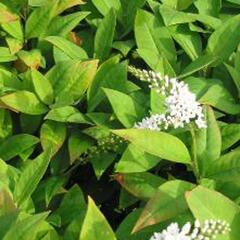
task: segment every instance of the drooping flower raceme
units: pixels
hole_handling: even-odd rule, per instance
[[[149,117],[145,118],[140,122],[135,125],[136,128],[143,128],[153,130],[158,130],[167,129],[168,127],[172,127],[176,128],[183,127],[193,120],[198,128],[206,128],[206,123],[204,117],[203,110],[200,104],[196,100],[196,95],[190,91],[187,84],[183,82],[179,82],[176,78],[170,78],[167,76],[162,77],[160,73],[156,73],[152,71],[141,70],[130,66],[128,69],[128,71],[141,80],[149,82],[149,87],[153,89],[157,92],[162,94],[165,98],[165,102],[166,112],[162,114],[156,114]]]
[[[160,233],[154,233],[150,240],[211,240],[215,239],[218,235],[222,235],[226,234],[230,231],[230,227],[228,223],[226,221],[218,220],[206,220],[202,225],[197,219],[193,225],[188,222],[181,228],[179,228],[179,224],[175,223],[170,224],[167,228]]]

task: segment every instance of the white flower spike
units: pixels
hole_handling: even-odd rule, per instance
[[[193,120],[198,128],[207,128],[206,123],[204,117],[203,110],[200,104],[196,99],[196,95],[190,91],[187,84],[183,82],[179,82],[176,78],[170,78],[167,76],[162,77],[160,73],[156,73],[152,71],[141,70],[130,66],[128,69],[128,71],[141,80],[149,82],[149,87],[156,90],[156,92],[161,93],[165,98],[165,102],[166,112],[163,114],[156,114],[149,117],[145,118],[140,122],[135,125],[136,128],[142,128],[159,131],[163,129],[167,129],[168,127],[181,128],[188,124]]]
[[[173,223],[171,224],[164,230],[160,233],[154,233],[150,240],[211,240],[215,239],[218,235],[222,235],[226,234],[230,231],[230,227],[228,223],[224,221],[220,220],[206,220],[202,225],[197,219],[193,225],[192,225],[188,222],[180,229],[177,223]]]

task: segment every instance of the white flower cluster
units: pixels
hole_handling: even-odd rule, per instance
[[[206,123],[204,117],[203,110],[200,104],[196,100],[196,95],[191,92],[190,91],[187,84],[183,82],[179,82],[176,78],[170,78],[167,76],[162,77],[159,73],[156,73],[152,71],[141,70],[130,66],[128,69],[128,71],[141,80],[149,82],[149,87],[155,89],[159,93],[165,96],[165,100],[166,112],[163,114],[156,114],[144,119],[140,122],[135,125],[136,128],[144,128],[152,130],[157,130],[166,129],[170,126],[173,126],[175,128],[183,127],[192,121],[194,121],[198,128],[207,128]]]
[[[194,224],[195,225],[192,225],[188,222],[180,229],[177,223],[173,223],[171,224],[164,230],[160,233],[154,233],[154,235],[149,239],[152,240],[211,240],[215,239],[218,235],[222,235],[226,234],[230,232],[230,228],[229,224],[225,221],[219,220],[206,220],[202,225],[197,219]]]

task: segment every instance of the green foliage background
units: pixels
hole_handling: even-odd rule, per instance
[[[89,0],[85,3],[81,0],[1,0],[0,5],[0,203],[0,239],[9,240],[55,240],[60,239],[79,240],[148,240],[155,231],[161,232],[170,222],[184,223],[196,219],[222,219],[230,223],[232,231],[226,236],[216,238],[220,240],[240,240],[240,151],[239,147],[240,133],[240,47],[240,0]],[[146,84],[128,75],[126,67],[130,64],[183,80],[197,96],[199,102],[203,104],[208,128],[199,130],[191,125],[182,129],[172,129],[162,132],[132,129],[135,123],[151,113],[162,113],[162,96],[147,88]]]

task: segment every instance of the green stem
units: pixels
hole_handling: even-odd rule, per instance
[[[193,165],[193,170],[195,175],[197,179],[197,183],[200,179],[200,174],[198,162],[197,155],[197,153],[196,148],[197,150],[196,138],[194,128],[194,127],[191,123],[190,127],[189,127],[192,138],[192,146],[190,147],[192,147],[191,151],[192,149]]]

